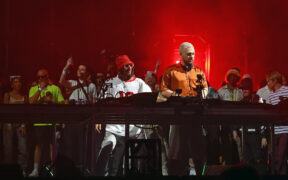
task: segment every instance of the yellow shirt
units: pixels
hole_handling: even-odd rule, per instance
[[[52,95],[52,99],[53,103],[59,103],[64,101],[64,99],[62,95],[61,91],[59,87],[55,85],[49,85],[43,90],[42,90],[40,95],[38,99],[39,102],[44,96],[45,96],[47,92],[50,92]],[[39,86],[40,85],[36,85],[36,86],[31,87],[29,93],[29,98],[35,95],[38,90]],[[47,124],[41,123],[35,123],[34,126],[49,126],[53,125],[51,123]]]
[[[54,103],[58,103],[64,101],[64,99],[62,95],[61,91],[59,87],[55,85],[49,85],[43,90],[42,90],[40,95],[38,99],[38,101],[45,96],[47,92],[50,92],[52,95],[52,100]],[[29,93],[29,98],[35,95],[38,90],[39,86],[40,85],[36,85],[36,86],[31,87]]]

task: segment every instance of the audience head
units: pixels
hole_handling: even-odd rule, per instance
[[[229,69],[226,73],[225,77],[226,79],[226,83],[228,83],[232,85],[233,86],[237,86],[237,84],[240,80],[241,79],[240,70],[237,68],[233,68]]]

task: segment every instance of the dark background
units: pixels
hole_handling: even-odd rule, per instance
[[[147,70],[154,70],[156,61],[161,60],[160,72],[158,76],[162,74],[166,67],[176,62],[175,51],[182,41],[191,41],[196,47],[196,64],[205,69],[202,56],[206,46],[198,39],[202,37],[211,49],[211,61],[210,84],[218,89],[226,72],[230,67],[239,67],[242,74],[249,73],[253,78],[256,86],[260,83],[268,70],[278,70],[285,73],[288,59],[287,51],[288,29],[288,0],[282,0],[194,0],[179,0],[175,1],[169,0],[162,1],[158,0],[24,0],[0,0],[0,76],[2,81],[7,81],[9,75],[18,74],[23,75],[27,81],[35,81],[37,69],[44,67],[48,68],[51,78],[57,81],[68,57],[72,54],[76,63],[88,64],[96,72],[103,72],[106,68],[104,63],[100,56],[100,51],[105,50],[114,54],[127,54],[136,64],[136,74],[141,77]]]

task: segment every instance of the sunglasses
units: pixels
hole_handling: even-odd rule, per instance
[[[46,79],[47,77],[47,75],[42,75],[44,76],[38,76],[39,79]]]
[[[131,68],[135,67],[134,66],[134,64],[127,64],[123,66],[124,69],[128,69],[130,65]]]

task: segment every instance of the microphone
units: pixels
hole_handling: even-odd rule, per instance
[[[181,92],[182,94],[182,89],[176,89],[175,92],[177,95],[178,96],[180,96]]]
[[[202,80],[203,78],[201,74],[197,74],[197,82],[196,80],[197,84],[196,86],[197,96],[201,98],[202,98],[202,89],[204,88],[202,84]]]
[[[190,71],[193,67],[193,65],[191,64],[187,64],[189,65],[181,65],[184,70],[186,71]]]
[[[199,82],[201,82],[203,77],[202,76],[201,74],[197,74],[197,82],[201,83]]]

